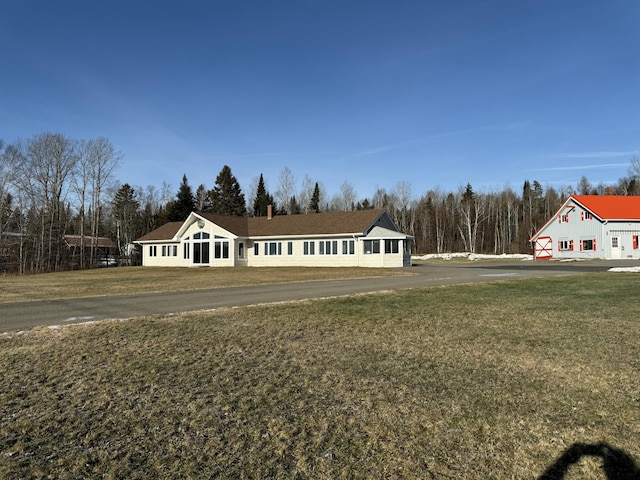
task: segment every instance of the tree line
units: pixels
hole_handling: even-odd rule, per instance
[[[144,187],[119,182],[114,175],[123,155],[104,137],[86,140],[76,140],[57,133],[41,133],[26,140],[7,144],[0,140],[0,273],[33,273],[97,267],[102,252],[98,239],[105,236],[114,242],[118,256],[132,264],[140,262],[132,241],[166,223],[183,221],[193,211],[240,216],[265,216],[268,205],[272,205],[274,214],[283,215],[379,208],[386,209],[400,230],[415,237],[414,253],[439,253],[463,251],[474,253],[531,253],[529,239],[557,210],[570,193],[597,194],[640,195],[640,156],[631,157],[628,174],[613,185],[592,185],[584,175],[575,187],[544,187],[537,181],[525,180],[518,192],[507,186],[498,191],[475,192],[470,182],[454,191],[435,188],[416,196],[409,182],[399,182],[390,190],[379,188],[370,197],[358,197],[354,186],[348,181],[343,182],[336,194],[329,195],[323,185],[306,175],[299,185],[290,169],[284,166],[277,179],[277,187],[272,194],[262,173],[255,177],[245,194],[229,166],[223,165],[211,189],[201,183],[194,191],[185,173],[176,192],[165,182],[160,188],[151,185]],[[72,250],[64,240],[70,236],[77,238]]]

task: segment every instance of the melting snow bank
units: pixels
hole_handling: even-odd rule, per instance
[[[615,267],[608,270],[610,272],[615,272],[634,273],[640,273],[640,267]]]
[[[471,261],[486,259],[520,259],[524,261],[533,260],[533,255],[523,254],[510,254],[492,255],[482,254],[460,253],[444,253],[442,254],[431,254],[416,256],[412,256],[412,260],[424,260],[437,259],[450,260],[454,258],[466,258]]]

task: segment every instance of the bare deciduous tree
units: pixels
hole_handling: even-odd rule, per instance
[[[287,214],[291,214],[291,197],[295,196],[295,177],[289,167],[285,166],[280,173],[279,176],[278,188],[275,193],[275,199],[280,210],[286,212]]]

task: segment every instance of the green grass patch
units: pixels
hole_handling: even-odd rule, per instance
[[[432,288],[264,307],[250,307],[179,316],[146,318],[0,336],[0,478],[227,478],[312,479],[537,478],[570,444],[606,442],[640,459],[640,295],[640,275],[593,275]],[[575,467],[570,478],[604,478],[597,462],[586,461]]]

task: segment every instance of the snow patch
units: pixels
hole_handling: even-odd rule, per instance
[[[608,270],[609,272],[613,272],[634,273],[640,273],[640,266],[636,267],[615,267]]]
[[[466,252],[467,253],[453,253],[431,254],[412,256],[412,260],[428,260],[435,259],[450,260],[454,258],[466,258],[471,261],[486,259],[520,259],[524,261],[533,260],[533,255],[525,254],[502,254],[498,255],[480,254],[474,254]]]

